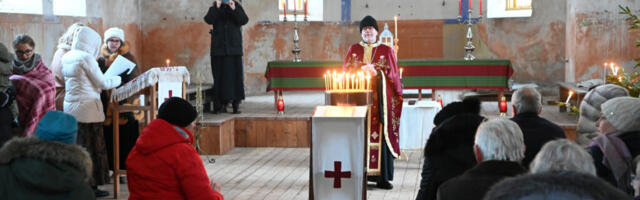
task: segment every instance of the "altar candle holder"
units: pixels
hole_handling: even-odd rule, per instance
[[[506,116],[507,108],[507,106],[506,97],[502,96],[500,101],[499,102],[499,106],[500,116]]]
[[[281,94],[280,96],[279,94],[279,97],[277,103],[277,114],[281,115],[285,114],[284,113],[285,106],[284,101]]]

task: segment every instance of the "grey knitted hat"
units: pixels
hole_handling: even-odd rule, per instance
[[[640,131],[640,99],[632,97],[617,97],[607,101],[601,105],[602,109],[602,113],[607,120],[611,123],[616,130],[625,132],[634,131]]]
[[[581,117],[586,117],[595,122],[600,116],[601,104],[612,98],[624,96],[629,96],[628,91],[624,88],[620,86],[613,84],[605,84],[597,87],[588,92],[585,96],[581,104],[580,109]]]

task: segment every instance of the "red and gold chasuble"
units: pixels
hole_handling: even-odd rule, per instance
[[[393,49],[383,44],[375,43],[370,45],[362,42],[350,46],[342,67],[347,71],[356,70],[360,70],[360,66],[371,63],[375,65],[378,73],[375,78],[372,78],[372,93],[371,120],[367,132],[368,141],[367,154],[367,160],[368,164],[367,171],[367,176],[375,176],[380,175],[381,167],[381,152],[384,142],[394,158],[398,158],[400,154],[399,141],[399,124],[402,107],[402,86],[396,58]],[[367,52],[367,48],[371,49]]]

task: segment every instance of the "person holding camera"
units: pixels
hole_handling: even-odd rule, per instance
[[[211,37],[211,67],[214,83],[213,88],[207,91],[208,100],[213,102],[213,113],[226,113],[226,106],[231,102],[234,114],[240,113],[239,108],[239,104],[245,97],[244,89],[243,64],[242,56],[243,52],[242,37],[241,26],[245,25],[249,20],[242,7],[237,1],[229,0],[215,0],[209,9],[204,19],[207,24],[213,25],[213,29],[210,31]]]

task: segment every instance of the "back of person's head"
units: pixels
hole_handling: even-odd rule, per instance
[[[601,109],[601,105],[608,100],[616,97],[629,96],[628,90],[623,87],[613,84],[607,84],[605,85],[601,85],[589,91],[585,96],[580,105],[580,118],[584,117],[594,122],[600,117]]]
[[[591,156],[587,151],[577,144],[566,139],[557,139],[546,143],[537,154],[531,164],[530,169],[531,173],[554,172],[563,171],[573,171],[580,172],[596,176],[596,170]]]
[[[28,35],[24,34],[20,34],[16,35],[13,41],[13,47],[16,48],[17,48],[18,44],[27,44],[33,48],[35,48],[35,43],[33,39]]]
[[[102,43],[101,36],[96,31],[86,26],[82,26],[84,27],[80,27],[72,42],[71,49],[83,51],[89,54],[94,57],[98,57],[100,47]]]
[[[541,95],[535,88],[531,87],[522,87],[514,92],[511,98],[511,101],[516,113],[538,113],[541,111],[542,105]]]
[[[494,160],[511,161],[517,162],[522,160],[524,157],[524,145],[522,132],[519,126],[514,122],[505,118],[497,118],[484,122],[479,126],[476,134],[475,143],[477,147],[482,153],[482,161]]]
[[[624,132],[636,131],[640,131],[640,99],[632,97],[617,97],[607,101],[601,105],[602,109],[602,114],[611,124],[616,130]]]
[[[171,97],[162,103],[158,111],[158,118],[162,119],[172,124],[182,127],[186,127],[192,123],[196,118],[198,114],[194,107],[187,101],[179,97]]]
[[[79,30],[79,28],[85,26],[84,24],[80,23],[75,23],[71,25],[70,25],[65,32],[58,40],[58,48],[66,49],[68,50],[70,49],[73,42],[73,39]]]
[[[528,174],[515,177],[507,178],[492,186],[491,190],[485,195],[484,200],[535,200],[539,199],[552,200],[581,200],[585,199],[594,200],[611,200],[632,199],[623,192],[597,177],[592,175],[577,172],[567,171],[561,172],[548,172],[532,174]]]
[[[473,97],[466,97],[460,102],[453,102],[448,104],[439,112],[438,112],[434,118],[434,125],[438,126],[447,119],[459,114],[467,113],[474,114],[479,114],[481,109],[481,102],[479,98]]]
[[[6,46],[2,43],[0,43],[0,65],[5,65],[9,66],[11,59],[12,61],[12,57],[11,53]]]
[[[471,150],[467,153],[475,163],[472,152],[476,132],[479,125],[486,119],[480,115],[474,114],[467,114],[463,113],[463,114],[456,115],[449,118],[444,121],[438,126],[434,128],[424,148],[425,156],[441,153],[447,150],[459,149],[460,147]]]
[[[63,112],[53,110],[46,113],[39,122],[35,131],[34,135],[38,138],[43,140],[54,141],[63,143],[68,144],[76,144],[77,132],[77,122],[75,118],[71,115]]]

